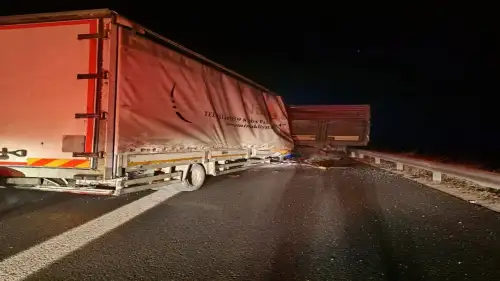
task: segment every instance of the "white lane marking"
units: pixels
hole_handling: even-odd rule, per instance
[[[156,206],[180,192],[173,188],[170,188],[158,191],[113,211],[77,227],[6,259],[0,262],[0,280],[5,281],[13,281],[22,280],[79,249],[121,225]]]

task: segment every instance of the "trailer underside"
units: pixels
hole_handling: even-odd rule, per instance
[[[200,188],[203,184],[205,176],[216,176],[241,171],[267,163],[271,162],[271,156],[278,156],[279,153],[269,151],[233,150],[231,151],[214,151],[179,153],[133,154],[123,155],[117,158],[119,165],[115,173],[115,177],[110,179],[103,179],[103,174],[96,171],[86,170],[38,168],[33,169],[28,167],[0,167],[0,185],[13,188],[98,195],[118,195],[150,189],[159,188],[174,184],[182,183],[183,190],[192,191]],[[196,168],[197,174],[191,175]],[[38,178],[34,172],[38,173]]]

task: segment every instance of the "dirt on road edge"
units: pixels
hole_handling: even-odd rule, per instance
[[[472,204],[476,204],[500,213],[500,191],[489,188],[483,187],[471,182],[450,177],[443,175],[442,183],[436,183],[432,181],[432,172],[405,166],[403,171],[399,171],[395,169],[394,165],[387,163],[376,164],[365,160],[357,159],[355,160],[401,176],[405,178],[419,183],[446,193],[468,202]]]

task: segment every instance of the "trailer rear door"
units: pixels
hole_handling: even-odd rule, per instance
[[[291,122],[292,132],[296,144],[317,146],[321,147],[326,146],[365,146],[369,143],[370,123],[370,105],[320,105],[306,106],[290,106],[288,110]]]
[[[90,168],[90,160],[84,157],[73,157],[73,152],[79,153],[92,152],[94,137],[94,119],[76,118],[75,114],[83,115],[94,112],[96,79],[89,79],[89,74],[96,73],[97,63],[97,40],[78,40],[78,34],[97,34],[98,19],[85,20],[13,25],[0,25],[0,166],[18,166],[64,168]]]

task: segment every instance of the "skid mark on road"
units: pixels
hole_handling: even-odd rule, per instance
[[[171,189],[156,192],[131,203],[75,228],[22,252],[8,258],[0,262],[0,280],[9,281],[22,280],[51,264],[56,261],[77,250],[110,231],[158,205],[170,198],[179,193],[179,191]]]

